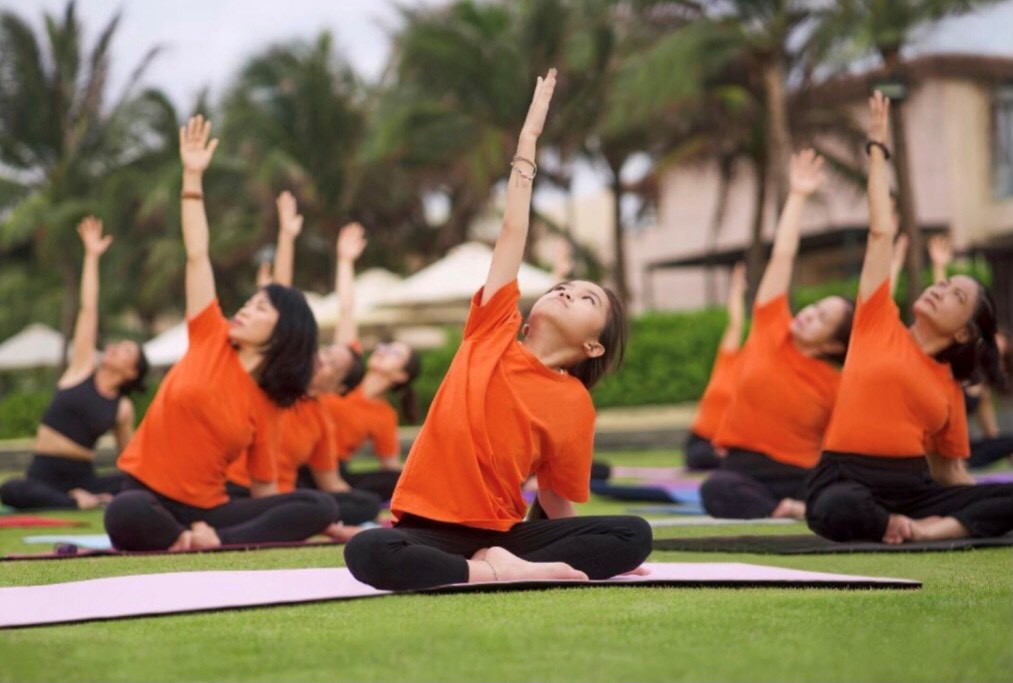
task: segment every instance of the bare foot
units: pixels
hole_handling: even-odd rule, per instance
[[[783,498],[770,515],[773,518],[787,518],[801,520],[805,519],[805,506],[804,502],[790,498]]]
[[[196,549],[208,549],[220,547],[222,544],[215,530],[205,522],[199,521],[191,524],[192,538],[191,548]]]
[[[322,533],[339,543],[346,543],[354,536],[364,530],[361,526],[346,526],[340,523],[334,523],[327,527]]]
[[[888,525],[881,542],[888,544],[896,545],[912,539],[912,520],[904,515],[891,514],[888,521]]]
[[[186,551],[191,549],[193,544],[193,532],[189,530],[185,530],[180,535],[176,542],[167,549],[169,551]]]
[[[471,559],[477,566],[470,566],[469,582],[500,581],[535,580],[565,580],[588,581],[587,575],[562,562],[528,562],[500,547],[486,548],[482,560]],[[491,568],[492,577],[486,576]]]
[[[488,552],[489,548],[483,548],[478,551],[473,555],[471,559],[477,561],[483,562],[486,561],[486,556]]]
[[[920,541],[943,540],[969,537],[970,533],[968,529],[954,517],[932,516],[911,521],[911,540]]]
[[[96,497],[100,506],[104,507],[111,503],[114,497],[112,493],[99,493]]]
[[[68,491],[68,495],[74,499],[77,505],[78,509],[85,510],[93,509],[99,506],[100,501],[99,497],[81,488],[76,488]]]
[[[645,576],[650,575],[651,571],[644,566],[639,566],[639,567],[621,574],[618,576]]]

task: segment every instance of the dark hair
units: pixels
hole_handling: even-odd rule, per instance
[[[826,354],[821,357],[824,359],[839,364],[843,365],[845,360],[852,330],[856,305],[854,300],[846,296],[838,295],[846,304],[847,309],[840,323],[831,336],[830,340],[838,342],[842,344],[844,348],[840,352],[831,354]]]
[[[606,375],[620,367],[624,358],[628,334],[628,324],[624,304],[611,289],[603,288],[609,301],[609,308],[605,323],[598,336],[598,341],[604,346],[604,352],[600,357],[586,359],[566,369],[569,374],[577,378],[589,390]]]
[[[135,377],[120,384],[118,388],[119,395],[122,397],[128,396],[133,393],[146,390],[145,380],[150,366],[149,362],[144,352],[142,345],[138,343],[138,359],[135,366],[137,374]]]
[[[404,381],[392,387],[391,391],[400,394],[400,405],[401,411],[407,421],[412,424],[416,423],[419,418],[419,409],[417,396],[414,390],[413,383],[420,373],[421,369],[421,357],[416,350],[409,346],[409,355],[401,369],[408,375]]]
[[[273,306],[278,312],[278,319],[265,346],[264,361],[259,370],[258,384],[276,405],[288,408],[305,395],[313,375],[317,348],[318,326],[303,294],[294,288],[272,283],[263,287]]]
[[[365,375],[366,368],[362,353],[351,345],[346,346],[353,357],[341,381],[343,388],[343,394],[347,394],[357,387],[361,382]]]
[[[936,360],[949,363],[954,377],[961,382],[979,377],[997,389],[1005,390],[1008,384],[1008,380],[1002,366],[1002,361],[996,341],[997,325],[996,308],[994,300],[988,289],[981,283],[975,280],[979,290],[975,308],[967,323],[970,333],[969,339],[965,343],[954,342],[935,356]]]

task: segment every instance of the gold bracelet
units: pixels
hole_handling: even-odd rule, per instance
[[[184,191],[180,194],[181,200],[204,200],[203,192],[192,191]]]
[[[521,177],[530,181],[534,179],[538,172],[537,164],[531,160],[518,155],[514,155],[511,160],[510,165]],[[515,164],[520,161],[530,165],[532,170],[530,176],[521,171]]]

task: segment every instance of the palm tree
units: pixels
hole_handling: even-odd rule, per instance
[[[120,18],[116,14],[102,30],[90,50],[84,50],[83,30],[73,1],[68,3],[61,17],[46,14],[44,32],[38,37],[23,18],[10,11],[0,12],[0,199],[6,200],[9,214],[0,228],[0,250],[29,250],[31,260],[43,270],[55,269],[63,289],[60,327],[69,340],[76,300],[78,252],[68,248],[76,221],[85,213],[96,210],[96,193],[107,173],[123,167],[145,151],[148,130],[145,121],[135,118],[138,109],[135,91],[146,68],[159,49],[153,47],[135,69],[122,92],[111,102],[107,102],[110,49]]]

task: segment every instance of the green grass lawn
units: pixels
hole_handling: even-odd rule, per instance
[[[599,681],[742,680],[996,681],[1013,679],[1013,588],[1013,553],[992,549],[954,553],[791,557],[657,552],[651,561],[710,562],[750,562],[820,571],[915,578],[926,584],[919,591],[882,591],[614,588],[464,595],[418,595],[7,631],[0,631],[0,681],[241,680],[290,681],[312,680]],[[342,566],[341,548],[170,556],[0,563],[0,585],[26,585],[149,572]],[[773,533],[802,533],[804,525],[785,527],[766,526],[665,528],[658,535]],[[39,548],[22,544],[21,537],[51,530],[2,530],[0,552],[23,552]],[[605,459],[624,464],[664,465],[665,453],[607,454]],[[101,515],[97,511],[52,515],[89,521],[73,533],[100,533]],[[623,513],[625,504],[595,499],[581,510],[584,514]]]

